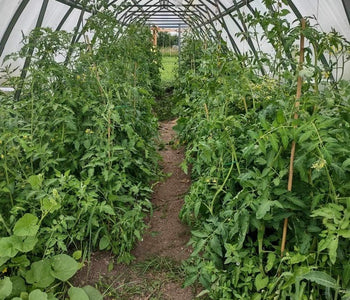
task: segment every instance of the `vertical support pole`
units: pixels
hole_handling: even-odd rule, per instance
[[[180,70],[180,65],[181,49],[181,26],[182,25],[178,24],[178,58],[179,72]]]
[[[34,45],[30,47],[28,55],[25,60],[24,65],[21,72],[20,78],[21,80],[18,86],[14,95],[14,100],[19,101],[20,97],[24,83],[24,80],[27,74],[27,70],[31,62],[31,60],[34,50],[35,46]],[[45,14],[48,4],[48,0],[43,0],[43,1],[35,27],[36,28],[37,28],[41,27]],[[31,43],[35,41],[30,41]]]
[[[158,34],[158,30],[156,26],[153,26],[152,29],[152,38],[153,46],[156,47],[157,47],[157,40]]]
[[[300,46],[299,65],[298,69],[299,73],[302,70],[304,61],[304,37],[303,32],[305,28],[306,23],[304,17],[301,20],[301,27]],[[290,159],[289,176],[287,189],[290,193],[292,191],[293,173],[293,168],[295,152],[296,145],[295,140],[292,143]],[[300,104],[300,100],[302,88],[302,77],[298,74],[297,82],[297,86],[296,101],[294,106],[295,110],[294,115],[294,119],[298,119],[298,111]],[[285,218],[284,223],[282,236],[281,249],[281,257],[283,257],[285,249],[286,240],[288,223],[288,218]]]
[[[181,50],[181,26],[182,25],[178,24],[178,50],[180,56]]]

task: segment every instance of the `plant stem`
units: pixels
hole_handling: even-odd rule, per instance
[[[287,188],[290,193],[292,191],[293,175],[293,170],[295,151],[296,146],[295,139],[292,143],[290,159],[289,175]],[[294,120],[298,119],[298,111],[300,104],[299,100],[301,96],[302,82],[302,78],[299,74],[298,77],[297,82],[297,86],[296,101],[294,107],[295,107]],[[281,247],[281,257],[283,257],[285,249],[287,232],[288,224],[288,218],[285,218],[283,228]],[[300,42],[300,47],[299,66],[298,71],[302,70],[304,59],[304,37],[303,33],[301,31]],[[304,18],[302,18],[301,21],[301,30],[303,31],[305,29],[305,25],[306,23]]]

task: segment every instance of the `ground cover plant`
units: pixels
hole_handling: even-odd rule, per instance
[[[276,53],[275,57],[260,53],[265,59],[257,63],[255,54],[240,56],[230,53],[224,43],[215,44],[189,37],[183,46],[177,91],[180,102],[177,130],[183,142],[187,145],[186,160],[183,164],[183,170],[190,170],[193,182],[181,213],[181,218],[193,227],[191,242],[194,251],[186,264],[187,275],[186,286],[198,281],[205,287],[201,294],[206,294],[212,299],[348,299],[350,295],[349,227],[350,205],[350,160],[349,156],[350,110],[350,85],[348,81],[341,81],[334,73],[341,74],[343,65],[341,57],[345,59],[349,52],[349,44],[336,33],[323,33],[308,25],[302,30],[298,22],[290,24],[282,17],[289,12],[276,9],[247,21],[249,28],[266,25],[265,38],[273,40]],[[286,42],[298,45],[301,33],[310,41],[304,65],[299,66],[296,56],[285,50],[294,48],[285,46]],[[292,191],[287,190],[292,142],[296,143]],[[300,107],[295,108],[298,77],[303,81]],[[281,250],[284,221],[288,218],[286,250]],[[320,53],[327,53],[332,60],[327,66],[320,63]],[[265,24],[276,24],[272,27]]]
[[[153,93],[158,87],[160,79],[160,54],[152,47],[150,30],[138,25],[122,28],[116,21],[113,14],[98,13],[89,19],[82,32],[85,42],[70,43],[78,36],[61,31],[56,32],[43,28],[34,30],[26,40],[23,49],[11,58],[24,58],[33,55],[25,79],[11,78],[9,83],[17,89],[16,96],[1,96],[0,121],[0,268],[2,274],[0,281],[0,299],[99,299],[103,297],[93,287],[75,288],[65,284],[81,266],[80,260],[94,249],[111,250],[121,262],[129,262],[132,258],[130,251],[135,241],[139,240],[145,227],[143,219],[146,213],[150,211],[150,181],[156,179],[158,172],[157,163],[158,159],[154,139],[157,134],[157,121],[152,113]],[[90,33],[95,33],[89,41]]]

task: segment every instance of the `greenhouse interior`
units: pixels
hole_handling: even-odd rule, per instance
[[[350,0],[0,0],[0,300],[189,300],[193,299],[298,300],[350,300]]]

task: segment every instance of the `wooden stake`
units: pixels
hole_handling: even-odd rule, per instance
[[[296,146],[295,139],[292,143],[290,159],[289,175],[287,188],[290,193],[292,191],[293,175],[293,169],[294,159]],[[297,82],[297,86],[296,101],[294,107],[295,107],[294,120],[298,119],[298,111],[300,104],[300,100],[302,88],[303,78],[298,74]],[[281,257],[283,257],[285,249],[287,232],[288,222],[288,218],[285,218],[283,228],[281,247]],[[300,41],[300,48],[299,65],[298,70],[299,72],[303,69],[304,55],[304,36],[301,32]],[[301,29],[304,30],[306,23],[304,17],[301,20]]]

